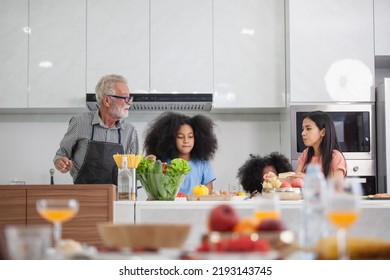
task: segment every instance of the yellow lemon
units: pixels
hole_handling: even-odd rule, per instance
[[[195,195],[208,195],[209,193],[209,188],[208,190],[207,186],[203,185],[197,185],[193,187],[192,192]]]

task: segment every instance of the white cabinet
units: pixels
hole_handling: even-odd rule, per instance
[[[27,70],[28,60],[28,0],[0,0],[0,56],[0,108],[14,108],[16,107],[23,108],[27,107],[27,84],[28,74]]]
[[[291,102],[321,102],[364,101],[369,102],[375,100],[374,89],[374,52],[373,19],[373,0],[326,0],[289,0],[289,55],[290,59],[289,72]]]
[[[130,91],[134,93],[157,92],[213,92],[212,29],[212,1],[208,0],[130,0],[119,0],[114,3],[101,0],[88,0],[87,46],[87,92],[95,92],[95,86],[99,78],[106,74],[116,73],[124,76],[128,79]]]
[[[29,84],[28,107],[33,108],[72,108],[85,107],[85,82],[86,38],[85,34],[86,26],[86,1],[74,0],[35,0],[30,2],[30,27],[31,31],[29,45]]]
[[[213,92],[213,56],[212,33],[212,0],[151,0],[150,20],[151,24],[150,29],[150,55],[150,92]]]
[[[389,56],[390,54],[390,38],[389,34],[390,26],[390,0],[374,0],[374,8],[375,30],[375,55],[380,56],[386,55]]]
[[[285,11],[284,0],[214,0],[214,104],[215,108],[246,108],[285,107],[285,99]]]
[[[115,1],[97,0],[88,0],[87,15],[87,92],[95,93],[95,87],[99,79],[103,76],[109,74],[119,74],[124,76],[128,80],[130,91],[134,93],[141,93],[149,91],[149,1],[141,0],[119,0]]]

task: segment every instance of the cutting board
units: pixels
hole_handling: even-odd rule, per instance
[[[228,201],[232,200],[232,196],[230,195],[186,195],[187,201]]]

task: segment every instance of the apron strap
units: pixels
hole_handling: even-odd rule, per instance
[[[92,128],[91,139],[89,140],[93,141],[94,131],[95,126],[93,125],[92,124]]]

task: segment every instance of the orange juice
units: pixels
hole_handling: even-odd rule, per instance
[[[357,211],[328,211],[327,215],[330,221],[339,228],[348,228],[355,223],[358,218],[359,214]]]
[[[257,210],[259,211],[255,211],[255,215],[256,219],[261,220],[267,218],[279,219],[280,217],[280,212],[276,210],[271,210],[267,211],[263,210]]]
[[[64,222],[74,217],[77,211],[75,209],[63,208],[51,208],[49,209],[43,209],[39,211],[42,217],[49,221],[54,222]]]

